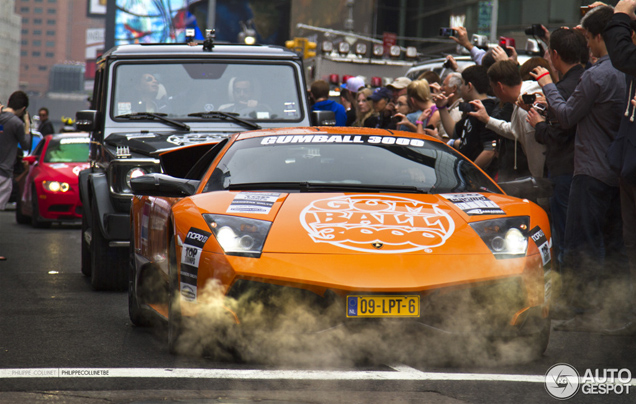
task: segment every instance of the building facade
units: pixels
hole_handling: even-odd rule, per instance
[[[20,55],[20,16],[14,12],[14,0],[5,0],[0,3],[0,102],[5,105],[10,95],[13,91],[18,90],[19,77]]]
[[[43,96],[49,92],[52,68],[56,65],[84,65],[86,61],[87,40],[88,30],[104,28],[104,19],[90,15],[88,8],[92,0],[15,0],[15,12],[21,17],[20,42],[20,70],[19,87],[34,96]]]

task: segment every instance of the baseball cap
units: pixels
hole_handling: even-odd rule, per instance
[[[351,77],[347,80],[345,88],[349,91],[355,93],[362,87],[366,86],[365,85],[364,79],[358,76],[359,77]]]
[[[392,97],[392,92],[389,88],[385,87],[382,87],[375,89],[371,96],[369,97],[375,102],[376,102],[382,99],[391,99]]]
[[[391,83],[387,86],[397,90],[400,90],[405,88],[411,83],[411,79],[410,79],[406,77],[398,77]]]

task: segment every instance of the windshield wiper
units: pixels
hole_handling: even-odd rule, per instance
[[[115,118],[119,118],[135,120],[148,119],[148,118],[155,119],[160,121],[171,125],[189,132],[190,126],[184,123],[173,120],[164,117],[168,115],[164,113],[138,112],[137,113],[133,113],[121,115],[116,116]]]
[[[253,122],[237,117],[235,113],[230,113],[219,111],[210,111],[204,112],[191,113],[187,115],[190,116],[203,118],[214,119],[231,120],[244,126],[251,129],[261,129],[261,126]]]
[[[262,183],[250,183],[230,184],[227,190],[297,190],[301,192],[321,192],[336,191],[359,192],[387,192],[410,193],[428,193],[424,189],[413,186],[389,185],[373,185],[342,183],[303,182],[266,182]]]

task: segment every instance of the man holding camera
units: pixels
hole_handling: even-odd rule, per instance
[[[464,113],[459,121],[455,123],[448,110],[450,96],[439,94],[434,96],[445,130],[453,135],[448,144],[458,150],[491,176],[495,176],[497,168],[495,156],[495,151],[497,144],[497,135],[491,130],[486,128],[485,124],[468,113],[472,109],[472,105],[467,103],[460,104],[460,109]],[[472,65],[462,71],[462,82],[459,88],[461,98],[466,101],[480,100],[483,106],[488,113],[492,112],[496,105],[497,101],[488,97],[489,84],[486,67],[479,65]]]
[[[513,111],[510,122],[490,117],[482,103],[478,100],[472,102],[475,108],[474,112],[468,113],[486,124],[486,128],[491,130],[503,137],[520,142],[527,157],[529,169],[532,176],[539,178],[543,177],[543,171],[545,160],[545,146],[538,144],[534,138],[534,128],[526,121],[527,111],[515,105]],[[503,60],[497,62],[489,68],[487,72],[491,88],[496,96],[503,102],[516,103],[521,94],[531,94],[542,91],[535,81],[522,81],[517,64],[510,60]]]
[[[528,112],[528,121],[535,129],[535,138],[537,142],[546,146],[546,165],[549,178],[553,185],[553,191],[550,200],[550,211],[553,240],[553,248],[557,264],[561,265],[563,260],[562,247],[564,239],[567,210],[571,183],[574,170],[574,142],[576,131],[576,125],[566,128],[562,127],[551,109],[547,110],[547,119],[532,108]],[[560,28],[551,33],[548,52],[553,66],[560,74],[561,80],[555,85],[559,93],[566,102],[575,89],[585,69],[579,56],[589,54],[584,36],[576,30]]]
[[[622,244],[621,222],[615,213],[620,211],[618,176],[611,170],[606,153],[617,133],[626,91],[624,75],[614,68],[609,59],[605,43],[601,34],[614,13],[611,7],[599,6],[588,12],[581,21],[589,48],[594,56],[598,58],[597,62],[582,74],[581,79],[570,98],[566,101],[552,82],[548,71],[541,67],[535,68],[531,74],[542,87],[550,108],[564,129],[577,125],[575,141],[574,162],[574,174],[571,187],[567,216],[564,245],[564,273],[570,276],[563,281],[566,297],[577,315],[567,322],[554,328],[565,331],[587,331],[605,328],[607,317],[598,314],[603,307],[599,286],[602,280],[604,264],[613,249],[619,250]]]

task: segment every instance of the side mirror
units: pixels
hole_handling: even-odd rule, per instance
[[[335,112],[331,111],[311,111],[311,118],[312,126],[336,126]]]
[[[37,156],[31,155],[21,158],[23,159],[21,160],[24,161],[28,163],[29,165],[33,165],[36,161],[37,163]]]
[[[170,197],[180,198],[192,195],[195,193],[199,185],[200,181],[196,180],[189,180],[173,177],[164,174],[152,173],[131,179],[130,183],[132,192],[135,195]]]
[[[92,132],[97,129],[98,116],[98,112],[94,110],[82,110],[76,112],[76,127],[78,131]]]

